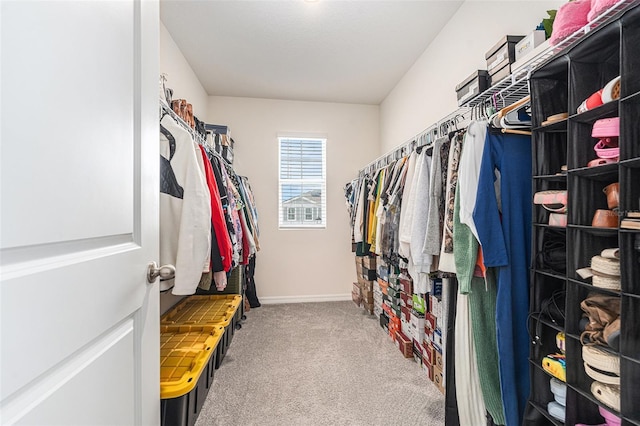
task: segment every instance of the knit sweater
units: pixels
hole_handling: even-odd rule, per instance
[[[506,425],[499,376],[499,369],[497,349],[495,312],[496,304],[496,285],[492,274],[487,274],[487,285],[486,290],[484,279],[473,276],[475,267],[479,244],[468,226],[460,222],[460,203],[462,195],[459,190],[455,197],[454,220],[454,253],[460,294],[468,294],[468,299],[477,367],[480,385],[482,392],[484,404],[496,425]],[[463,157],[468,153],[464,150]]]

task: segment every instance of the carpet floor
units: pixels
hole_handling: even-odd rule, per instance
[[[266,305],[248,312],[241,330],[237,331],[221,367],[216,371],[214,382],[198,418],[196,426],[295,425],[342,425],[346,426],[371,425],[444,425],[444,397],[429,380],[420,366],[411,359],[405,359],[379,325],[376,317],[367,315],[351,302],[326,302],[276,305]]]

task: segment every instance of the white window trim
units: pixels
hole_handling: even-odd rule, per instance
[[[277,208],[280,213],[279,218],[279,230],[297,230],[326,229],[327,225],[327,202],[326,181],[327,175],[326,171],[327,153],[326,147],[327,143],[326,135],[314,135],[306,134],[306,136],[298,136],[298,134],[278,134],[278,191]],[[318,140],[322,141],[322,150],[323,154],[322,163],[323,176],[322,179],[281,179],[281,139],[314,140]],[[298,223],[292,224],[285,221],[282,213],[284,208],[282,204],[282,187],[283,183],[296,184],[320,184],[323,197],[323,203],[317,208],[321,213],[321,219],[325,219],[318,224],[313,220],[306,223]],[[301,222],[305,222],[305,213],[303,209]]]

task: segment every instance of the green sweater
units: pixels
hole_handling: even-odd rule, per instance
[[[479,244],[468,226],[461,223],[459,218],[460,202],[460,190],[455,193],[453,236],[454,242],[454,255],[460,294],[469,294],[469,300],[477,364],[481,388],[485,406],[496,425],[505,425],[505,420],[499,376],[498,354],[496,332],[496,298],[497,294],[496,281],[492,271],[487,270],[486,284],[482,278],[473,276],[476,262]]]

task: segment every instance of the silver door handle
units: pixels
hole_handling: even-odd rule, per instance
[[[156,278],[160,277],[161,281],[168,280],[174,278],[176,270],[174,265],[169,264],[158,267],[157,263],[154,261],[148,264],[147,276],[147,280],[149,284],[155,282]]]

